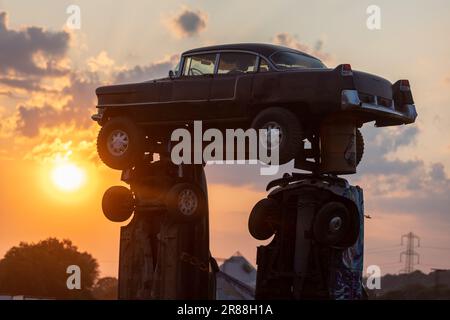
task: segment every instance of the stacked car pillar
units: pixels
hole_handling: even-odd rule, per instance
[[[362,189],[348,185],[346,180],[334,177],[317,177],[305,174],[284,175],[286,176],[269,184],[268,188],[273,189],[266,198],[257,203],[250,214],[249,225],[250,232],[257,240],[267,240],[273,237],[268,245],[258,247],[257,256],[257,274],[256,299],[361,299],[363,295],[362,277],[363,249],[363,221],[364,217]]]
[[[110,220],[116,222],[125,222],[133,215],[132,221],[121,229],[119,268],[119,299],[213,299],[213,283],[210,273],[209,232],[206,179],[202,165],[187,165],[177,166],[163,156],[158,162],[145,159],[131,168],[123,171],[122,180],[130,185],[130,188],[120,186],[112,187],[105,192],[102,203],[104,214]]]

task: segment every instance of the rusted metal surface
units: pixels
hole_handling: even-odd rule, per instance
[[[147,190],[156,189],[155,183],[164,180],[163,184],[174,183],[180,179],[197,184],[207,194],[207,186],[203,166],[183,166],[177,170],[160,170],[171,169],[158,163],[143,170],[139,170],[139,179],[129,181],[135,193],[144,197],[137,200],[146,205],[137,206],[138,210],[129,225],[121,228],[119,268],[119,299],[208,299],[212,297],[212,278],[210,274],[209,229],[208,208],[201,218],[193,222],[185,223],[179,223],[172,220],[161,206],[160,202],[149,201],[155,194]],[[165,171],[168,175],[160,174]]]

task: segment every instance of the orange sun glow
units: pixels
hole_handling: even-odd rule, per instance
[[[71,192],[79,190],[83,185],[85,183],[86,177],[85,171],[76,165],[74,164],[67,163],[58,165],[53,169],[51,174],[52,180],[55,186],[62,191]]]

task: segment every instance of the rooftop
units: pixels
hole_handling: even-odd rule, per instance
[[[313,57],[301,51],[286,47],[278,45],[263,43],[239,43],[235,44],[230,44],[216,45],[198,48],[186,51],[182,54],[185,55],[192,54],[207,51],[230,50],[237,50],[250,51],[255,52],[264,56],[267,57],[278,51],[286,51],[298,53],[311,57]]]

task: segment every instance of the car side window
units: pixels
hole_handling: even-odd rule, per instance
[[[259,72],[266,72],[270,71],[270,68],[268,62],[264,58],[260,58],[259,68]]]
[[[203,55],[196,55],[185,58],[183,70],[183,76],[198,76],[210,74],[213,74],[215,69],[216,54],[205,54]]]
[[[220,54],[220,58],[218,70],[217,74],[236,74],[247,73],[256,71],[256,62],[257,58],[256,55],[248,53],[238,53],[226,52]]]

